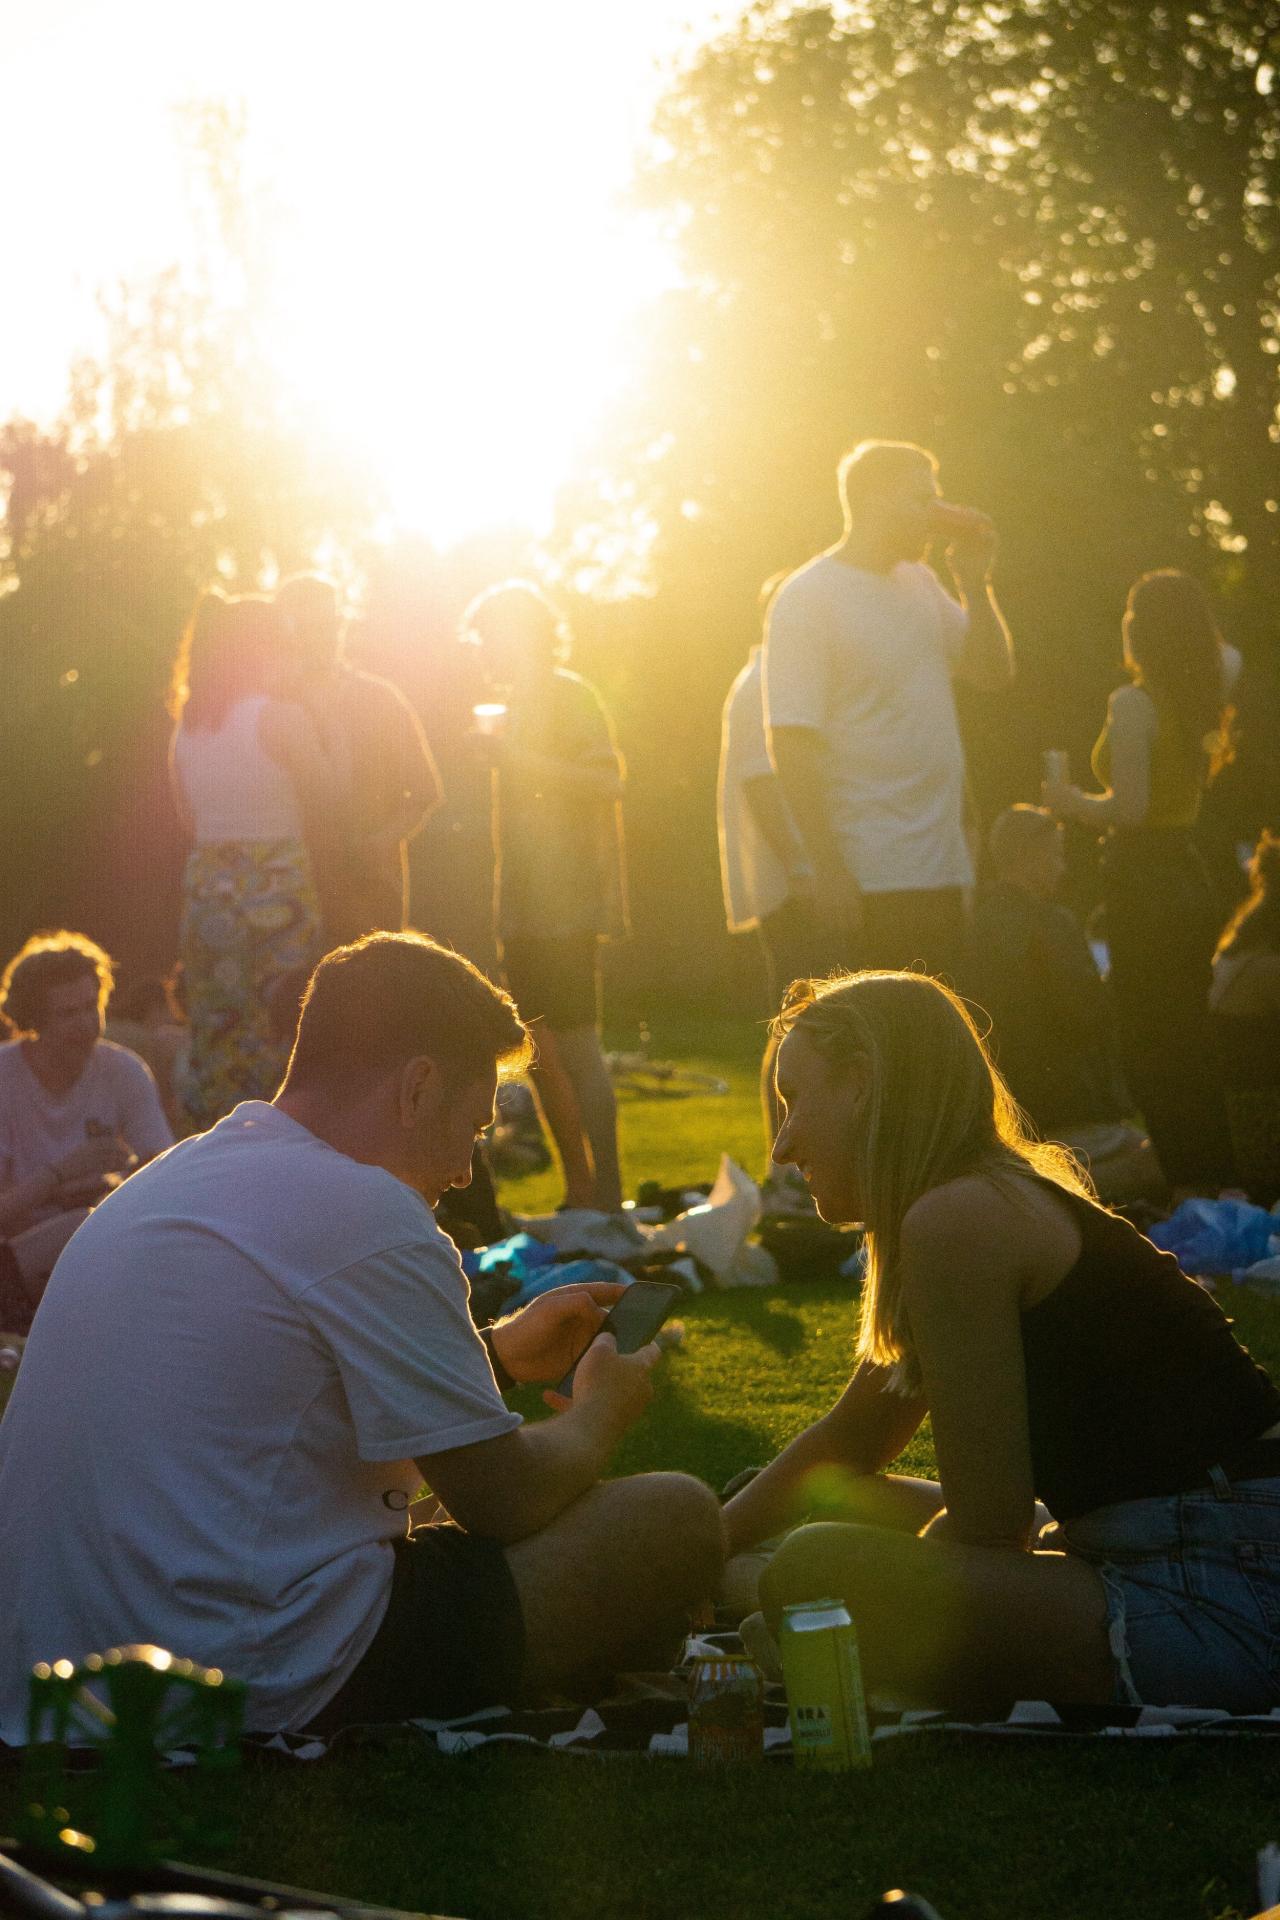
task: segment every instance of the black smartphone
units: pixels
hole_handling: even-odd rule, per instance
[[[636,1280],[607,1314],[598,1332],[613,1334],[620,1354],[632,1354],[650,1342],[669,1316],[683,1289],[677,1285]],[[559,1394],[571,1398],[577,1365],[577,1360],[555,1389]]]

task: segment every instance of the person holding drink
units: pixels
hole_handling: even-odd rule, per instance
[[[538,1042],[531,1080],[562,1164],[566,1205],[615,1213],[622,1206],[615,1096],[600,1044],[602,940],[626,933],[627,920],[620,803],[625,774],[608,715],[595,688],[563,665],[568,643],[561,616],[536,586],[516,579],[493,588],[471,602],[461,630],[479,646],[490,696],[473,708],[476,744],[493,766],[494,835],[497,860],[495,918],[502,975]]]
[[[1194,835],[1205,789],[1229,757],[1230,683],[1239,661],[1221,640],[1207,596],[1194,578],[1172,569],[1142,575],[1129,592],[1123,623],[1124,657],[1131,681],[1113,693],[1091,763],[1103,791],[1089,794],[1069,782],[1058,759],[1047,756],[1043,801],[1062,819],[1074,820],[1106,836],[1102,869],[1111,986],[1118,1014],[1126,1077],[1141,1109],[1166,1178],[1178,1196],[1216,1192],[1236,1179],[1221,1073],[1209,1016],[1212,958],[1224,916]]]

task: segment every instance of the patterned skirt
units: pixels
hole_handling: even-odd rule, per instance
[[[216,843],[197,847],[188,858],[184,879],[184,907],[180,943],[191,1035],[190,1053],[177,1090],[184,1111],[193,1129],[209,1128],[243,1099],[270,1099],[279,1086],[292,1042],[293,1022],[280,1016],[273,1024],[270,1001],[273,986],[293,970],[314,964],[321,952],[320,917],[307,849],[297,840]]]

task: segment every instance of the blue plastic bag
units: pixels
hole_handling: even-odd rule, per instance
[[[1169,1218],[1149,1229],[1149,1237],[1158,1248],[1173,1253],[1184,1272],[1192,1277],[1232,1273],[1266,1258],[1280,1222],[1265,1210],[1242,1200],[1193,1199],[1183,1202]]]

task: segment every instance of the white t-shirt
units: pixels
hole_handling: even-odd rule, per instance
[[[784,904],[790,892],[787,869],[761,830],[747,796],[747,782],[759,777],[777,778],[769,756],[765,730],[761,651],[755,647],[728,694],[723,713],[717,799],[721,876],[727,923],[730,932],[747,931]],[[798,835],[796,845],[797,866],[804,864]]]
[[[173,741],[174,763],[192,820],[193,836],[197,845],[303,839],[303,823],[296,792],[289,774],[266,752],[259,737],[260,722],[269,702],[263,695],[243,697],[227,711],[218,729],[192,728],[185,721],[179,725]]]
[[[148,1160],[172,1144],[173,1134],[165,1116],[153,1076],[143,1060],[124,1046],[99,1040],[78,1080],[61,1097],[50,1094],[27,1064],[21,1040],[0,1046],[0,1186],[15,1183],[48,1169],[86,1141],[88,1121],[121,1136],[141,1160]],[[38,1219],[53,1215],[59,1208],[50,1205],[37,1214]]]
[[[270,1104],[250,1102],[132,1177],[88,1218],[61,1255],[37,1312],[0,1438],[0,1739],[22,1742],[27,1674],[31,1664],[147,1640],[245,1680],[249,1727],[298,1730],[335,1694],[368,1648],[387,1608],[395,1538],[421,1480],[413,1458],[492,1439],[521,1424],[504,1405],[467,1310],[468,1288],[457,1253],[418,1194],[387,1172],[341,1155]]]
[[[964,762],[951,682],[968,628],[968,616],[924,563],[901,563],[882,576],[822,554],[783,583],[770,608],[764,652],[765,704],[769,729],[796,727],[818,731],[826,742],[829,814],[848,867],[866,892],[929,890],[972,884],[972,866],[963,828]]]

